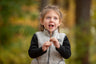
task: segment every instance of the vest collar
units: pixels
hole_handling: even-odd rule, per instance
[[[57,36],[55,35],[59,33],[58,30],[58,29],[54,30],[52,33],[52,37]],[[45,28],[43,32],[45,33],[45,36],[46,34],[49,38],[50,36],[50,32],[47,30]]]

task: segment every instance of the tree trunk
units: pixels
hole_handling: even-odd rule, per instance
[[[40,11],[42,11],[42,10],[45,6],[49,4],[49,0],[41,0],[40,7]]]
[[[59,5],[59,1],[57,0],[53,0],[53,5]]]
[[[89,49],[90,35],[90,12],[91,0],[75,0],[76,6],[76,53],[77,57],[76,58],[76,64],[89,64]]]
[[[64,0],[63,8],[66,10],[70,9],[69,8],[69,0]]]

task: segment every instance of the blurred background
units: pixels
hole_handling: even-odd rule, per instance
[[[62,24],[60,28],[60,31],[66,33],[69,39],[71,46],[72,54],[70,58],[65,60],[66,64],[96,64],[96,28],[96,0],[0,0],[0,64],[30,64],[32,59],[29,57],[28,52],[28,51],[30,44],[32,36],[35,32],[39,30],[39,14],[43,7],[49,4],[56,5],[58,5],[63,14],[63,20]]]

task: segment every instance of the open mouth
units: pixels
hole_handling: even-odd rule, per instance
[[[55,26],[50,24],[49,27],[49,28],[53,28]]]

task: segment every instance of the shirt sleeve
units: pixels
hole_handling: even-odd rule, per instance
[[[60,48],[56,48],[56,50],[60,53],[62,57],[66,59],[70,57],[71,55],[71,51],[70,47],[71,49],[69,41],[66,35],[65,37],[62,45],[60,45]]]
[[[32,38],[30,48],[29,47],[28,53],[31,58],[35,58],[40,56],[44,54],[46,51],[43,51],[41,46],[39,49],[38,44],[38,40],[36,34],[34,34]]]

